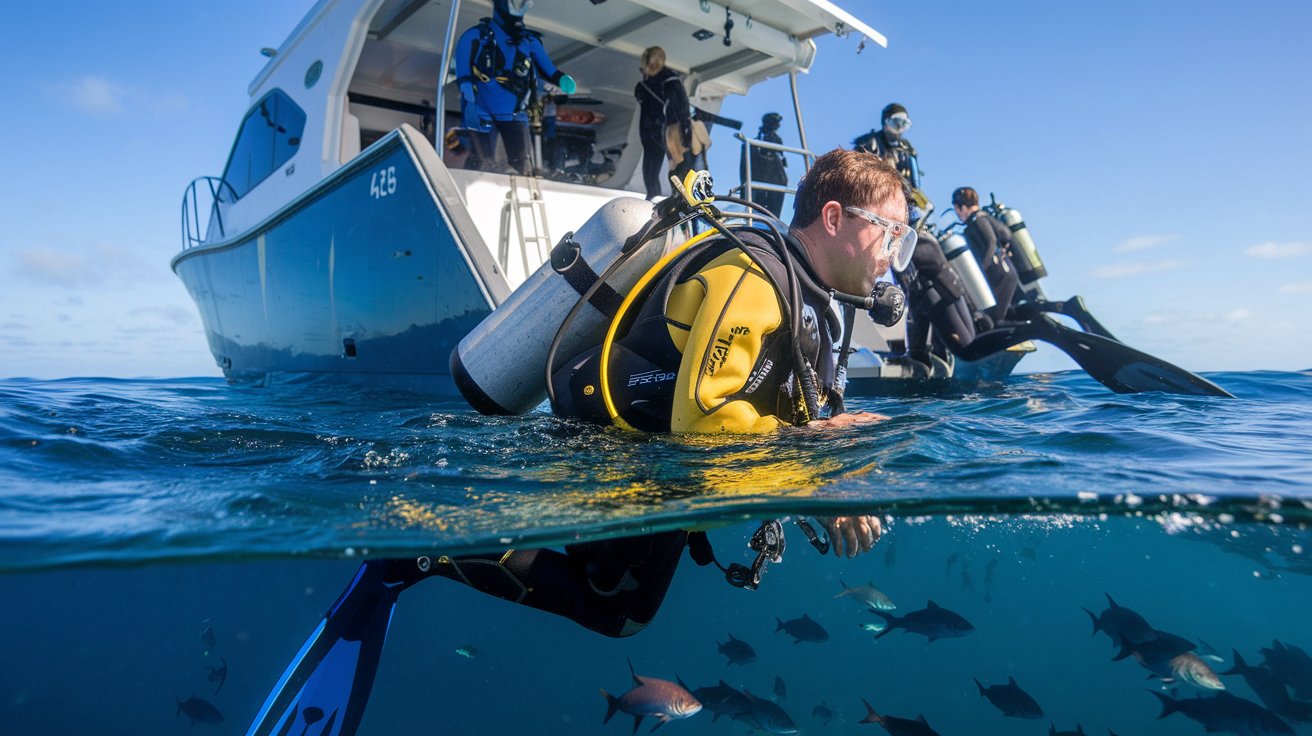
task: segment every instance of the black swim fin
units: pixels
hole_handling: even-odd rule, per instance
[[[281,676],[247,732],[247,736],[295,736],[309,731],[316,736],[350,736],[355,733],[361,721],[375,677],[394,608],[400,592],[424,577],[414,560],[371,560],[365,562]]]
[[[1093,378],[1117,393],[1133,393],[1151,391],[1176,394],[1233,397],[1230,393],[1198,375],[1112,339],[1068,328],[1046,315],[1040,315],[1028,322],[1005,325],[981,334],[967,346],[971,359],[1001,351],[1026,340],[1041,340],[1061,349]]]

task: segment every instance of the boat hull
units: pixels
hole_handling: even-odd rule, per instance
[[[396,386],[442,394],[456,394],[447,366],[452,347],[487,315],[507,290],[493,267],[479,268],[471,254],[475,247],[449,220],[455,202],[444,203],[412,138],[396,130],[352,163],[251,231],[229,241],[186,250],[175,258],[172,266],[198,306],[211,351],[227,378],[243,381],[274,382],[324,378]]]

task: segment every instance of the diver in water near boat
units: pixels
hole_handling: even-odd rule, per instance
[[[486,169],[495,159],[497,136],[503,141],[511,170],[522,175],[530,174],[531,160],[527,109],[541,79],[556,85],[567,95],[575,93],[576,84],[573,78],[557,69],[547,54],[539,34],[526,28],[523,17],[533,4],[532,0],[495,0],[493,17],[484,19],[461,35],[456,48],[456,80],[461,93],[463,125],[467,129],[479,162]]]
[[[729,232],[667,263],[637,306],[635,320],[616,346],[621,353],[612,363],[617,372],[655,372],[666,380],[634,386],[658,388],[615,394],[625,421],[642,430],[702,433],[760,433],[828,418],[811,426],[836,426],[881,421],[882,415],[841,410],[841,373],[831,350],[838,327],[828,306],[836,294],[873,294],[877,279],[914,246],[916,235],[906,222],[907,205],[900,176],[888,162],[867,152],[837,150],[819,157],[799,186],[791,229],[779,235],[780,252],[749,228]],[[485,593],[560,615],[607,636],[627,636],[645,628],[660,606],[686,545],[700,565],[715,562],[703,533],[672,532],[569,546],[564,550],[511,550],[501,555],[440,559],[431,573],[465,583]],[[596,388],[602,349],[594,347],[556,372],[553,409],[557,414],[601,421],[608,418]],[[829,541],[816,546],[848,558],[870,550],[882,532],[878,516],[819,518]],[[800,332],[790,326],[789,315],[799,316]],[[797,285],[800,296],[789,295],[788,284]]]

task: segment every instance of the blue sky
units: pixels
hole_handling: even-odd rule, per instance
[[[1093,312],[1127,343],[1196,371],[1312,368],[1312,236],[1306,225],[1312,194],[1312,87],[1307,41],[1312,5],[1294,0],[1177,3],[1139,2],[879,3],[849,0],[839,3],[890,37],[888,50],[870,44],[857,56],[855,39],[822,39],[815,67],[799,81],[810,145],[817,152],[845,144],[877,123],[878,111],[891,100],[908,107],[929,195],[942,206],[955,186],[971,185],[1022,210],[1049,268],[1048,295],[1083,294]],[[10,35],[0,50],[3,66],[0,165],[0,340],[0,376],[218,376],[193,305],[167,264],[179,246],[179,203],[186,184],[196,176],[219,173],[248,100],[245,88],[262,66],[261,46],[278,46],[312,3],[228,3],[8,4],[0,15]],[[745,120],[750,133],[767,110],[785,112],[784,140],[795,142],[786,81],[778,79],[726,104],[724,114]],[[737,146],[721,131],[712,150],[712,168],[726,187],[737,172]],[[1030,370],[1074,367],[1050,347],[1023,363]]]

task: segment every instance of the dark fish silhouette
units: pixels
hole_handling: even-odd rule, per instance
[[[795,644],[803,642],[819,643],[827,641],[829,636],[825,628],[805,614],[800,618],[786,621],[776,618],[777,622],[776,632],[782,631],[793,637]]]
[[[1077,723],[1076,731],[1056,731],[1055,723],[1050,725],[1049,736],[1085,736],[1085,733],[1082,728],[1082,725]]]
[[[961,572],[962,588],[964,590],[968,590],[973,593],[976,591],[967,561],[962,562]]]
[[[177,714],[187,715],[193,726],[198,723],[211,724],[220,724],[224,718],[214,705],[205,700],[193,696],[183,702],[175,693],[175,699],[177,703]]]
[[[607,711],[603,720],[603,726],[619,711],[634,716],[634,734],[645,716],[657,717],[658,722],[652,731],[670,720],[689,717],[700,711],[703,706],[687,689],[678,684],[664,680],[636,675],[630,660],[629,665],[635,687],[619,697],[613,696],[603,689],[599,691],[607,702]]]
[[[718,651],[726,656],[728,665],[744,665],[755,661],[757,656],[755,651],[749,644],[744,641],[737,639],[730,633],[728,642],[722,643],[717,642]]]
[[[1142,661],[1146,659],[1150,662],[1165,662],[1179,655],[1196,649],[1196,645],[1193,641],[1168,632],[1150,629],[1152,637],[1137,643],[1123,640],[1118,653],[1112,660],[1117,661],[1133,656]]]
[[[823,701],[812,709],[812,717],[823,720],[822,726],[828,726],[834,715],[832,709],[828,706],[826,701]]]
[[[857,723],[879,723],[892,736],[940,736],[935,730],[930,727],[923,715],[918,715],[915,720],[879,715],[870,703],[861,699],[868,711],[866,717]]]
[[[1093,625],[1093,633],[1104,632],[1111,638],[1114,646],[1122,647],[1125,643],[1140,644],[1156,638],[1156,633],[1144,618],[1135,611],[1118,605],[1109,594],[1105,593],[1109,606],[1100,616],[1087,609],[1083,609],[1091,618]]]
[[[226,681],[228,672],[228,668],[224,659],[220,657],[221,666],[217,668],[211,667],[206,667],[209,671],[207,677],[208,681],[212,683],[218,683],[214,692],[216,696],[221,689]]]
[[[1300,647],[1285,644],[1275,639],[1271,648],[1263,648],[1264,664],[1288,686],[1292,689],[1297,697],[1303,699],[1312,698],[1312,658]]]
[[[995,558],[987,562],[985,569],[985,575],[984,579],[986,587],[992,584],[994,577],[995,571],[999,563],[999,559]]]
[[[840,584],[843,590],[834,597],[849,597],[864,604],[870,609],[879,610],[895,610],[897,607],[889,597],[877,589],[871,581],[865,586],[848,587],[840,578]]]
[[[945,568],[945,581],[950,580],[952,569],[959,559],[959,552],[952,552],[947,558]]]
[[[995,685],[986,688],[979,680],[975,679],[980,695],[986,698],[1006,716],[1028,719],[1037,719],[1043,717],[1043,711],[1034,699],[1020,688],[1013,677],[1009,677],[1007,685]]]
[[[696,700],[702,704],[704,708],[712,713],[712,722],[716,721],[721,716],[727,716],[734,719],[739,719],[751,712],[751,703],[743,693],[730,686],[722,679],[715,685],[691,689],[680,679],[676,677],[678,684],[693,695]]]
[[[780,676],[775,676],[773,690],[776,700],[781,701],[786,700],[787,694],[786,684]]]
[[[1237,650],[1233,650],[1234,666],[1221,674],[1227,675],[1241,675],[1249,687],[1269,710],[1292,721],[1303,722],[1312,720],[1312,703],[1292,699],[1287,691],[1285,682],[1265,665],[1256,666],[1248,664]]]
[[[941,638],[953,638],[966,636],[975,630],[969,622],[958,614],[939,606],[932,600],[927,603],[927,608],[911,612],[904,616],[899,617],[884,612],[872,611],[870,612],[887,620],[888,627],[874,636],[877,639],[897,629],[902,629],[908,632],[923,635],[931,642]]]
[[[796,724],[786,712],[778,705],[772,701],[754,695],[744,688],[743,693],[751,706],[747,715],[740,719],[756,729],[775,734],[794,734],[798,732]]]
[[[216,648],[216,636],[211,626],[206,626],[202,631],[199,638],[203,648],[204,655],[207,656]]]
[[[1293,729],[1276,715],[1262,706],[1224,691],[1210,697],[1197,697],[1190,699],[1174,699],[1164,694],[1148,690],[1162,702],[1162,711],[1158,718],[1165,718],[1175,712],[1179,712],[1204,726],[1208,732],[1228,731],[1243,736],[1267,736],[1277,734],[1294,734]]]

